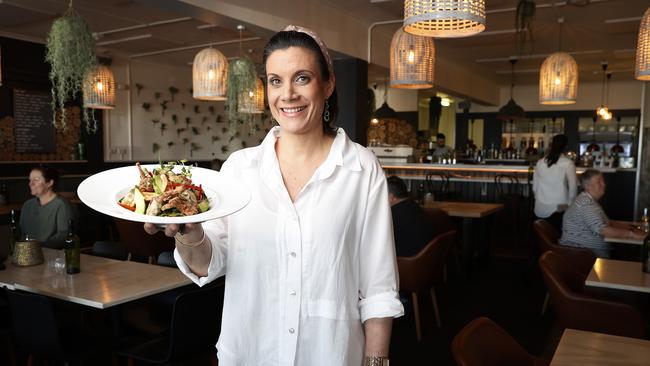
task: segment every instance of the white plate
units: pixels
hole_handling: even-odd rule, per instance
[[[126,220],[140,222],[147,222],[160,225],[202,222],[230,215],[244,208],[250,200],[250,194],[245,185],[235,179],[225,176],[217,171],[196,167],[191,168],[193,185],[201,185],[210,203],[210,210],[196,215],[177,217],[163,217],[140,214],[131,211],[120,206],[117,201],[139,182],[139,171],[135,165],[125,167],[117,168],[95,174],[85,179],[78,187],[77,194],[81,201],[94,210],[113,217]],[[160,166],[156,165],[142,165],[150,171]],[[182,167],[176,166],[173,171],[179,172]]]

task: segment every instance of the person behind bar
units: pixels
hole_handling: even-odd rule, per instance
[[[564,155],[568,142],[567,137],[561,133],[553,137],[550,147],[546,156],[538,161],[535,168],[533,176],[533,190],[535,198],[534,212],[537,218],[544,219],[554,226],[558,232],[561,232],[562,226],[562,215],[569,205],[575,198],[577,191],[577,185],[576,170],[573,161]]]
[[[424,212],[416,202],[409,197],[406,185],[402,179],[396,176],[387,177],[388,191],[388,197],[391,208],[396,251],[396,256],[413,256],[420,252],[435,235],[435,230],[432,224],[427,219]]]
[[[646,236],[644,232],[622,222],[610,221],[598,202],[605,192],[606,187],[603,175],[599,170],[589,169],[580,175],[580,185],[583,190],[576,198],[566,211],[563,220],[562,235],[559,241],[560,244],[591,249],[598,257],[609,258],[610,254],[610,245],[603,240],[605,236],[642,239]]]
[[[450,147],[446,145],[446,136],[442,133],[438,133],[436,136],[436,145],[432,155],[437,158],[440,158],[451,153],[451,149]]]
[[[387,364],[392,318],[403,315],[403,307],[399,299],[395,253],[386,180],[382,169],[372,152],[351,141],[342,129],[333,126],[337,112],[334,69],[326,47],[316,34],[302,27],[290,26],[270,38],[263,55],[267,84],[267,98],[272,115],[279,125],[273,128],[259,146],[233,152],[223,166],[220,174],[236,178],[251,191],[252,199],[245,208],[228,217],[194,225],[186,224],[181,232],[178,225],[166,225],[165,234],[176,238],[175,258],[182,272],[198,284],[203,285],[224,274],[226,283],[221,332],[217,347],[220,366],[251,365],[367,366]],[[144,229],[152,235],[157,229],[153,224],[145,224]]]
[[[30,192],[34,197],[25,202],[21,210],[20,219],[20,226],[22,234],[28,238],[40,241],[44,247],[59,249],[63,248],[69,220],[74,219],[74,211],[69,201],[55,192],[60,174],[55,168],[44,166],[37,166],[32,169],[29,175],[29,184]]]

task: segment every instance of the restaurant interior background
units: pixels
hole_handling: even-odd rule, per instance
[[[405,301],[406,315],[394,322],[390,364],[452,364],[452,340],[470,320],[486,315],[501,326],[530,353],[550,359],[553,354],[577,355],[576,350],[600,352],[585,363],[637,355],[626,347],[578,345],[558,349],[560,319],[552,300],[547,312],[548,291],[534,257],[532,219],[529,160],[519,155],[533,145],[540,151],[554,133],[565,132],[580,167],[594,157],[584,151],[594,142],[602,149],[610,149],[620,139],[629,166],[606,167],[607,193],[601,202],[612,219],[639,220],[639,209],[650,206],[650,82],[635,80],[635,57],[640,22],[650,3],[646,0],[535,0],[536,12],[525,32],[526,40],[517,37],[516,21],[517,5],[524,0],[485,0],[487,19],[485,31],[462,38],[434,38],[435,52],[433,87],[424,89],[388,88],[391,42],[403,22],[404,0],[74,0],[74,10],[86,20],[93,34],[97,59],[111,71],[115,86],[115,98],[108,109],[90,110],[99,125],[96,133],[87,132],[82,116],[82,96],[68,103],[68,128],[53,127],[45,41],[54,20],[65,14],[71,0],[0,0],[0,195],[8,204],[0,207],[0,239],[9,236],[9,203],[19,209],[29,197],[28,175],[32,166],[44,163],[63,171],[59,191],[75,197],[81,220],[78,231],[86,253],[96,241],[112,244],[131,235],[141,248],[141,236],[173,249],[173,239],[144,235],[139,225],[128,235],[121,235],[112,218],[89,209],[74,196],[80,182],[95,173],[136,163],[186,159],[209,169],[214,159],[225,160],[234,150],[257,145],[273,125],[268,107],[256,110],[250,122],[231,123],[225,102],[194,99],[193,70],[196,55],[209,48],[216,49],[231,62],[246,55],[254,62],[258,76],[263,78],[262,49],[272,35],[290,23],[310,27],[322,37],[334,59],[340,112],[338,123],[352,139],[368,147],[398,151],[394,144],[408,143],[416,156],[399,156],[395,167],[426,157],[429,143],[438,131],[447,135],[447,144],[459,152],[457,194],[470,194],[464,203],[478,207],[471,215],[466,212],[442,215],[460,235],[445,269],[445,283],[436,283],[436,292],[420,297],[422,321],[417,321],[411,297]],[[539,103],[540,69],[544,60],[559,49],[571,55],[578,65],[577,97],[574,104],[554,105]],[[493,164],[517,171],[528,194],[497,202],[495,174],[489,166],[477,164],[477,149],[466,155],[469,138],[476,144],[484,163],[489,153]],[[415,195],[425,176],[418,169],[448,168],[437,164],[416,164],[406,176]],[[525,118],[512,122],[499,116],[511,98],[525,111]],[[639,297],[647,295],[647,283],[636,266],[630,277],[643,283]],[[592,120],[599,106],[606,105],[614,118]],[[637,247],[617,246],[626,258],[637,256]],[[399,173],[401,168],[389,168],[391,157],[381,157],[387,174]],[[618,315],[601,317],[623,327],[637,324],[620,322]],[[3,351],[10,348],[0,339],[0,364],[7,358]],[[145,255],[123,263],[155,261]],[[372,121],[381,112],[393,117]],[[455,204],[438,198],[432,204]],[[149,280],[170,281],[149,275]],[[82,263],[90,267],[95,257]]]

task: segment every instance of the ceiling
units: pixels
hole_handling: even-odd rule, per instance
[[[228,58],[240,55],[238,24],[243,22],[192,5],[187,1],[163,0],[74,0],[74,7],[88,22],[92,31],[97,34],[98,54],[102,56],[127,56],[176,65],[188,65],[198,50],[211,42],[233,42],[217,46]],[[516,66],[517,83],[537,83],[539,66],[547,55],[558,50],[558,18],[564,17],[562,50],[572,53],[579,65],[581,81],[589,80],[598,81],[602,78],[600,62],[604,60],[608,61],[613,75],[612,80],[633,80],[634,52],[640,18],[648,6],[648,0],[591,0],[590,4],[580,7],[553,0],[537,0],[537,11],[532,30],[532,39]],[[515,55],[514,26],[516,0],[487,0],[487,28],[485,32],[474,37],[451,39],[436,39],[437,53],[491,76],[503,85],[508,85],[510,69],[508,59]],[[53,20],[60,16],[67,8],[68,0],[0,0],[0,36],[43,42]],[[401,19],[403,0],[294,0],[304,8],[316,3],[320,6],[344,12],[355,18],[366,28],[375,22]],[[257,64],[261,63],[261,50],[273,31],[251,24],[243,24],[247,27],[240,36],[245,39],[254,39],[243,43],[242,51],[250,55]],[[388,49],[390,37],[400,24],[376,26],[373,35],[380,44],[373,42],[373,46]],[[265,0],[214,0],[219,3],[235,4],[253,9],[269,9],[273,2]],[[380,67],[371,67],[370,81],[385,78],[386,70]],[[150,55],[145,54],[177,49],[181,50]],[[360,42],[366,42],[367,34],[360,34]]]

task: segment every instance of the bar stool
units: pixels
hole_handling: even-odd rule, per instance
[[[427,190],[434,195],[434,199],[440,201],[446,201],[451,200],[456,198],[455,192],[451,189],[450,180],[450,174],[445,171],[434,171],[426,174],[425,178]]]
[[[523,196],[517,176],[512,174],[497,174],[494,178],[496,201],[504,205],[504,209],[499,215],[503,221],[505,221],[511,230],[510,233],[513,247],[516,247],[520,236],[519,227],[522,223],[521,217],[523,201]]]

